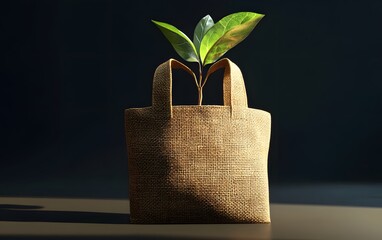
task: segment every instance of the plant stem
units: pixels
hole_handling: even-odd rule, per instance
[[[203,91],[202,81],[203,79],[202,71],[202,67],[200,63],[198,63],[199,65],[199,77],[198,92],[198,105],[200,106],[202,105],[203,95],[202,91]]]

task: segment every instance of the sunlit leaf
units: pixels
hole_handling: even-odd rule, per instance
[[[200,57],[202,62],[204,66],[214,62],[222,56],[229,50],[245,39],[252,31],[258,23],[265,15],[257,13],[249,12],[239,12],[227,16],[222,19],[218,22],[206,33],[201,42],[200,51]]]
[[[169,24],[152,20],[152,21],[161,31],[164,35],[169,41],[177,53],[185,60],[189,62],[199,62],[198,54],[197,53],[194,45],[191,41],[185,34],[175,27]]]

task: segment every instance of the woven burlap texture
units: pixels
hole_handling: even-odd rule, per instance
[[[271,118],[269,113],[261,110],[248,108],[244,82],[240,69],[228,59],[223,59],[211,66],[208,75],[219,69],[224,67],[223,90],[224,106],[201,105],[172,106],[172,68],[181,68],[193,75],[190,69],[173,58],[157,67],[153,80],[152,107],[125,109],[125,122],[128,158],[130,211],[131,223],[265,223],[270,221],[267,161],[270,138]]]

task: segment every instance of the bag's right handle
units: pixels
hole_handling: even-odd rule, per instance
[[[206,79],[203,85],[205,84],[209,76],[216,71],[221,68],[225,68],[224,72],[223,83],[223,98],[225,106],[231,106],[231,109],[238,107],[248,107],[247,97],[245,85],[241,71],[239,67],[234,63],[227,58],[225,58],[220,60],[211,66],[207,72]]]

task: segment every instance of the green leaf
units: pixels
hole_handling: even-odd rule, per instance
[[[189,62],[199,62],[198,54],[197,53],[194,45],[191,41],[185,34],[175,27],[169,24],[152,20],[152,21],[161,31],[164,35],[170,42],[177,53],[185,60]]]
[[[196,26],[194,33],[193,42],[197,51],[198,55],[200,50],[200,45],[202,40],[204,36],[207,32],[214,24],[214,22],[210,15],[206,15],[206,16],[202,18]]]
[[[206,34],[202,40],[200,48],[200,57],[202,62],[204,66],[214,62],[235,46],[242,41],[248,36],[258,23],[265,15],[257,13],[249,12],[239,12],[227,16],[222,19],[213,26]]]

